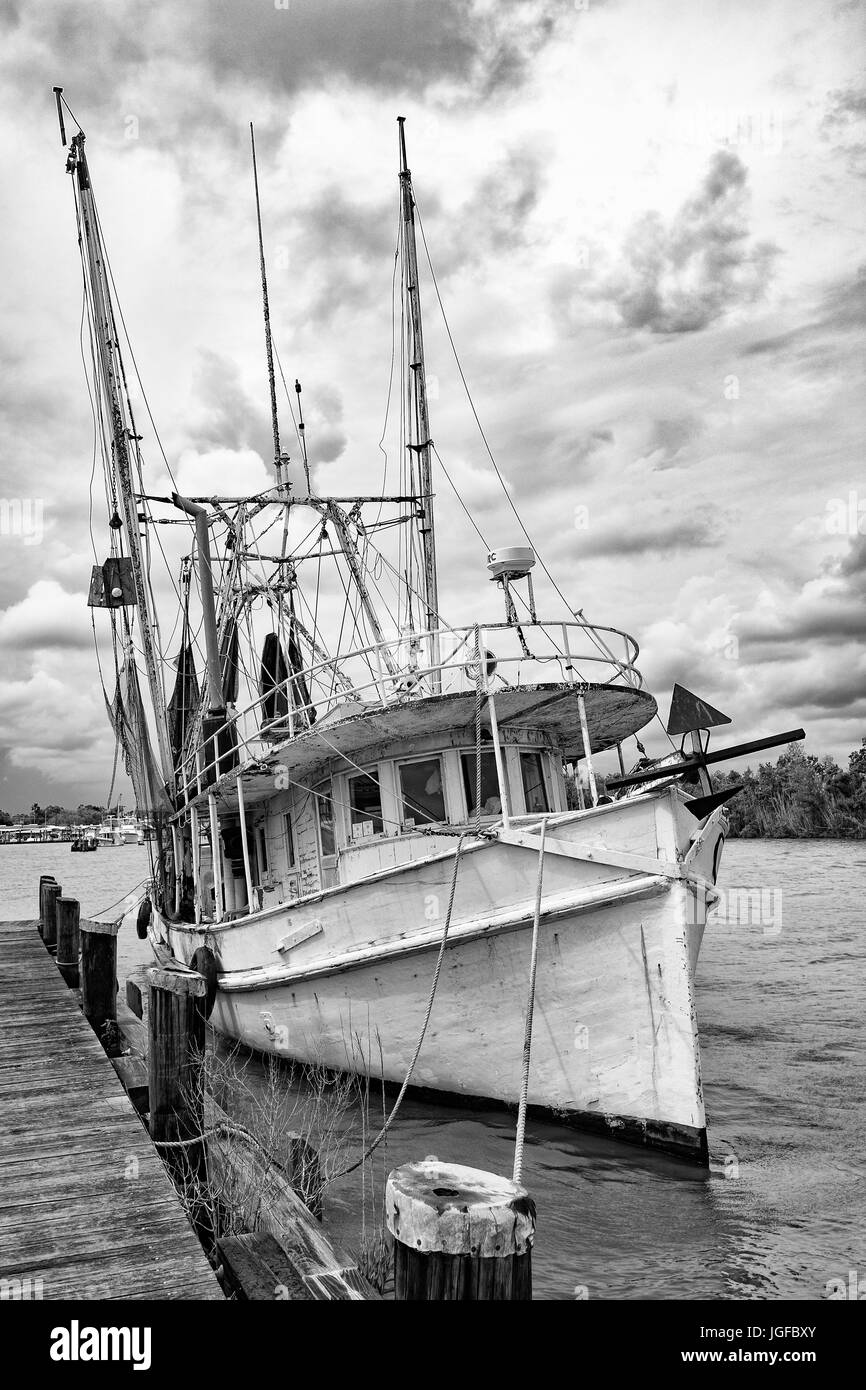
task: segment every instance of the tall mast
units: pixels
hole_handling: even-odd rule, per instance
[[[410,324],[410,365],[414,409],[410,414],[410,441],[408,446],[418,457],[421,496],[419,526],[422,548],[424,579],[425,627],[435,634],[429,640],[430,667],[438,667],[440,659],[438,586],[436,562],[431,460],[431,446],[417,258],[413,194],[411,176],[407,163],[404,125],[405,117],[399,117],[400,169],[401,200],[406,252],[407,288]],[[441,677],[438,670],[432,675],[432,689],[437,692],[441,687]]]
[[[139,522],[129,442],[134,437],[124,386],[124,373],[102,242],[84,147],[85,136],[82,130],[72,138],[67,168],[77,181],[82,239],[87,261],[106,426],[112,445],[112,462],[134,581],[139,618],[140,637],[153,710],[163,778],[169,786],[173,779],[173,765],[170,750],[156,616],[152,611],[139,530]]]
[[[277,485],[281,486],[283,482],[283,470],[284,457],[281,451],[276,395],[272,336],[270,323],[269,302],[261,214],[254,132],[254,125],[250,122],[251,147],[257,222],[266,348],[274,449],[274,463]]]

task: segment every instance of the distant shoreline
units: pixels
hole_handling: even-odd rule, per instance
[[[839,841],[849,843],[856,843],[866,840],[866,826],[857,833],[853,832],[846,834],[835,831],[803,833],[799,833],[795,831],[770,833],[756,833],[729,831],[727,839],[742,841],[765,841],[788,840],[826,842],[831,841]]]

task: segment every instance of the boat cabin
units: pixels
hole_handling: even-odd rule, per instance
[[[210,745],[216,759],[210,776],[199,759],[174,820],[175,858],[184,868],[174,887],[175,913],[185,920],[226,920],[332,890],[433,855],[476,826],[567,811],[564,765],[586,755],[587,745],[600,752],[643,725],[656,708],[651,696],[634,686],[567,682],[505,686],[486,692],[479,715],[476,692],[463,689],[389,703],[347,698],[280,743],[260,739],[258,755],[243,764],[230,744],[225,766],[216,741]],[[480,718],[480,788],[476,788],[476,719]]]
[[[291,765],[276,763],[268,798],[255,800],[247,793],[244,809],[253,911],[347,884],[433,853],[432,835],[452,841],[477,822],[476,749],[464,730],[456,730],[448,737],[438,734],[360,753],[349,761],[337,756],[321,775],[301,779],[293,775]],[[544,729],[525,727],[503,731],[499,740],[509,813],[516,817],[568,809],[562,755]],[[239,810],[219,812],[223,916],[248,913],[249,909]],[[503,810],[499,767],[488,733],[480,753],[480,824],[501,822]],[[210,851],[210,827],[203,817],[200,823],[203,914],[215,913],[216,877]]]

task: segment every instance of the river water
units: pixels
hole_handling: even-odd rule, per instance
[[[533,1295],[549,1299],[814,1299],[824,1297],[828,1281],[856,1276],[866,1290],[866,1024],[864,1020],[866,843],[835,841],[733,841],[725,847],[722,912],[709,924],[698,968],[697,999],[712,1166],[710,1175],[677,1161],[531,1119],[527,1131],[523,1179],[539,1208]],[[118,901],[149,874],[147,847],[124,846],[71,857],[68,845],[0,846],[0,918],[32,917],[40,873],[54,873],[67,894],[79,898],[84,916],[120,916]],[[442,1159],[510,1174],[513,1153],[514,1115],[499,1110],[473,1112],[406,1099],[378,1164],[374,1200],[380,1200],[382,1170],[434,1153]],[[349,1246],[359,1245],[362,1180],[358,1173],[337,1183],[326,1196],[326,1226],[333,1238]],[[128,917],[120,934],[119,973],[149,958]],[[372,1209],[366,1176],[368,1223]]]

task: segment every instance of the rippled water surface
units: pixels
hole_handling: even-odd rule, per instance
[[[763,921],[748,923],[743,908],[708,926],[698,970],[697,998],[713,1172],[708,1175],[687,1165],[549,1124],[529,1123],[524,1178],[539,1208],[533,1282],[536,1298],[568,1299],[583,1287],[591,1299],[821,1298],[827,1281],[857,1269],[866,1284],[866,1137],[864,992],[866,988],[866,844],[853,842],[735,841],[727,845],[721,887],[764,889]],[[52,872],[89,915],[112,904],[148,874],[147,849],[129,845],[71,857],[68,845],[0,847],[0,917],[33,916],[39,874]],[[387,1142],[386,1167],[435,1153],[438,1158],[509,1173],[513,1154],[513,1116],[500,1111],[473,1112],[407,1100]],[[336,1240],[358,1244],[361,1180],[357,1174],[332,1188],[326,1203],[326,1223]],[[128,919],[121,935],[121,971],[147,956]]]

